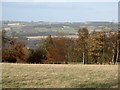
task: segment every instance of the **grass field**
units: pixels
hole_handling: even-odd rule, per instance
[[[90,65],[72,64],[65,65],[61,64],[40,64],[17,64],[1,63],[2,65],[2,88],[116,88],[118,87],[117,82],[118,84],[118,66],[116,65]]]

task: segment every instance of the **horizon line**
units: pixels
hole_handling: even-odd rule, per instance
[[[103,20],[99,21],[101,20],[97,20],[85,21],[46,21],[38,20],[40,21],[31,20],[27,21],[29,20],[0,20],[1,21],[8,21],[13,22],[11,21],[16,22],[14,21],[19,22],[54,22],[52,23],[57,22],[117,22],[119,21],[115,21],[113,20],[109,21],[105,20],[106,21]]]

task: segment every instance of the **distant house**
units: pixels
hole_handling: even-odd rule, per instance
[[[8,31],[12,29],[9,27],[4,28],[5,31]]]
[[[9,26],[16,26],[17,24],[17,26],[21,24],[19,23],[8,23]]]
[[[63,28],[69,28],[69,26],[63,26]]]

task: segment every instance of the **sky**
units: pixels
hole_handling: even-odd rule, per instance
[[[119,0],[0,0],[3,2],[119,2]]]
[[[2,20],[6,20],[21,21],[42,21],[59,22],[78,22],[95,21],[113,21],[117,22],[118,20],[118,2],[3,2],[2,5]]]

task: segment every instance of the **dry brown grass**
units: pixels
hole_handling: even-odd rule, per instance
[[[72,64],[66,64],[68,65],[62,64],[41,64],[16,64],[2,63],[2,82],[3,88],[41,88],[117,88],[118,76],[118,65],[90,65]]]

